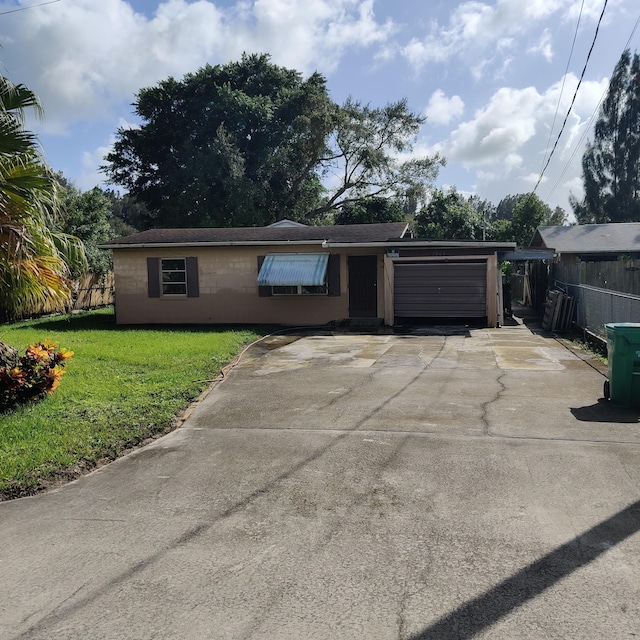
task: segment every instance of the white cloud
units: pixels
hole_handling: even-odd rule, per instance
[[[105,177],[103,173],[99,171],[99,167],[104,163],[104,157],[111,149],[111,144],[115,141],[111,139],[111,143],[107,146],[102,146],[97,148],[92,151],[86,151],[82,153],[81,162],[81,169],[78,177],[75,181],[76,185],[80,190],[85,191],[91,189],[97,185],[104,183]]]
[[[101,145],[92,150],[86,150],[82,152],[80,160],[80,173],[75,181],[77,186],[82,190],[87,190],[104,183],[105,179],[105,175],[98,168],[105,164],[105,156],[112,151],[113,146],[117,139],[115,134],[111,134],[106,145]],[[129,121],[122,117],[118,119],[117,129],[133,129],[138,128],[138,124]],[[117,189],[113,184],[108,188]]]
[[[460,163],[475,176],[475,187],[480,196],[498,202],[505,194],[530,191],[539,180],[543,159],[547,159],[556,139],[577,84],[578,78],[570,73],[565,80],[562,99],[558,102],[562,80],[558,81],[542,92],[533,87],[521,88],[501,87],[468,119],[458,125],[446,139],[431,143],[430,149],[438,149],[453,164]],[[607,81],[583,81],[563,134],[538,189],[539,196],[551,203],[561,203],[567,208],[566,199],[570,191],[577,195],[582,194],[581,173],[581,162],[585,139],[583,135],[589,120],[606,88]]]
[[[541,53],[548,58],[552,53],[549,35],[537,38],[540,22],[557,13],[565,20],[567,8],[574,4],[571,0],[498,0],[493,3],[472,0],[457,4],[450,14],[448,24],[440,24],[436,21],[431,22],[424,37],[413,37],[400,51],[414,69],[420,71],[427,63],[442,62],[457,56],[469,67],[476,78],[481,78],[491,63],[501,65],[502,56],[507,56],[522,44],[522,37],[529,33],[538,40],[536,44],[530,46],[530,50]]]
[[[528,48],[528,53],[539,53],[549,62],[551,62],[553,58],[553,52],[551,34],[549,29],[545,29],[542,35],[537,43]]]
[[[500,88],[491,98],[488,104],[476,112],[474,119],[462,123],[452,132],[447,149],[447,157],[476,165],[481,165],[493,162],[515,152],[534,135],[537,109],[541,98],[533,87],[520,90],[507,88]]]
[[[540,174],[536,172],[531,172],[527,174],[522,176],[521,175],[521,179],[524,183],[529,185],[531,190],[535,187],[538,182],[539,177],[540,179]],[[541,185],[544,185],[548,180],[547,176],[543,176],[540,182]]]
[[[457,95],[448,98],[441,89],[437,89],[432,95],[424,112],[429,121],[437,124],[448,125],[452,120],[457,119],[463,114],[464,108],[464,101]]]
[[[579,199],[581,198],[584,192],[584,187],[582,179],[579,175],[567,181],[562,185]]]
[[[45,133],[63,133],[72,121],[107,119],[114,104],[131,99],[136,91],[171,75],[179,77],[207,63],[223,63],[240,57],[243,52],[255,53],[270,52],[274,62],[309,73],[317,69],[325,73],[331,72],[346,52],[384,44],[395,27],[390,20],[380,24],[376,19],[371,0],[257,0],[252,4],[240,1],[229,8],[213,0],[164,0],[151,18],[136,13],[125,0],[67,0],[20,14],[20,21],[7,16],[0,25],[0,41],[18,43],[3,50],[3,62],[9,76],[26,84],[39,95],[47,113]]]

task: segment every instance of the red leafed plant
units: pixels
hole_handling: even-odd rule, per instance
[[[63,375],[66,362],[73,356],[73,352],[59,347],[54,343],[46,340],[28,346],[24,355],[20,355],[15,349],[6,345],[0,344],[0,411],[4,411],[17,405],[41,398],[48,394],[52,394],[59,385]]]

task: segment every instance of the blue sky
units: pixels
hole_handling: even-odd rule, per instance
[[[308,74],[317,70],[325,75],[332,98],[341,103],[348,95],[377,107],[406,96],[412,110],[428,116],[414,148],[419,155],[440,152],[448,160],[436,183],[442,187],[455,186],[463,193],[474,193],[497,204],[503,196],[530,191],[538,180],[546,153],[557,137],[587,56],[605,0],[492,0],[460,2],[437,0],[63,0],[21,11],[4,13],[39,4],[47,0],[0,0],[0,63],[3,75],[32,88],[40,97],[46,112],[44,123],[29,122],[37,130],[49,163],[85,190],[103,182],[98,169],[118,127],[136,122],[131,105],[136,91],[171,75],[178,78],[204,65],[237,60],[243,52],[270,53],[274,62]],[[632,52],[640,48],[640,30],[632,32],[640,16],[637,0],[609,0],[587,71],[560,142],[536,193],[552,206],[560,205],[569,212],[568,193],[582,196],[580,162],[585,141],[590,135],[590,121],[607,87],[607,81],[629,38]],[[571,62],[569,56],[574,35],[576,39]]]

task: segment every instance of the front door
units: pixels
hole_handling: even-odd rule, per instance
[[[349,318],[368,318],[377,317],[377,269],[378,257],[374,255],[367,255],[363,256],[348,256],[349,308]]]

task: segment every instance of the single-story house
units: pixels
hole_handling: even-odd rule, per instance
[[[514,243],[428,241],[411,238],[406,223],[312,226],[285,221],[266,227],[166,229],[153,229],[114,240],[102,247],[113,251],[116,321],[120,324],[175,324],[260,323],[294,325],[318,325],[350,319],[379,319],[389,326],[412,318],[469,318],[492,327],[502,324],[502,294],[498,255],[515,248]]]
[[[640,222],[635,223],[615,223],[562,226],[539,226],[534,235],[530,246],[534,248],[554,249],[556,256],[556,261],[568,260],[575,262],[576,258],[584,262],[601,262],[609,260],[616,260],[623,256],[633,258],[640,257]]]

